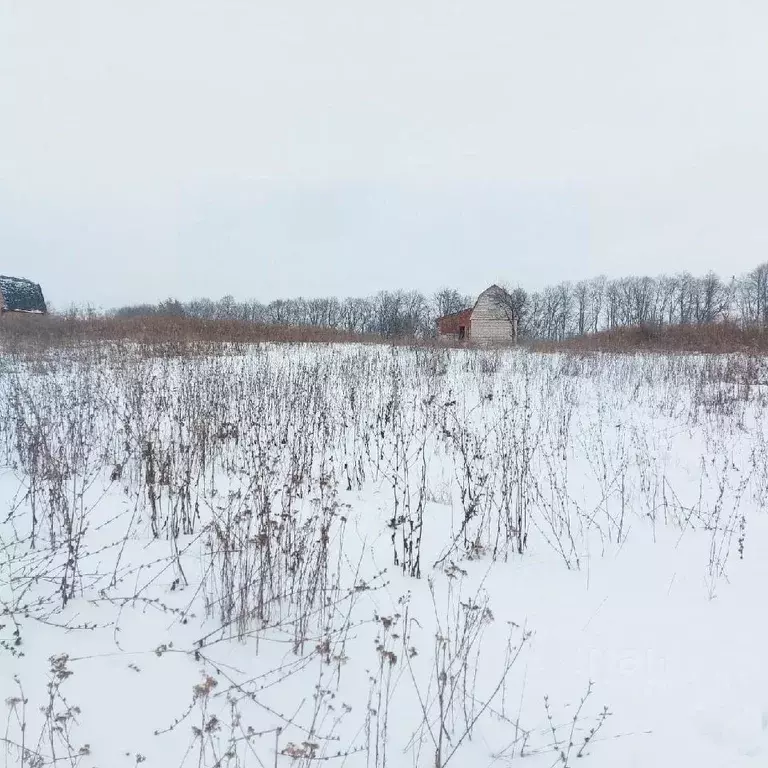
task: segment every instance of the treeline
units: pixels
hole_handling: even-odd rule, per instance
[[[197,299],[183,303],[175,299],[168,299],[157,305],[142,305],[123,307],[109,314],[119,318],[143,316],[190,317],[199,319],[244,321],[268,325],[301,326],[332,329],[355,335],[378,335],[389,338],[408,336],[423,338],[435,335],[435,321],[439,316],[457,311],[471,305],[473,300],[453,289],[443,289],[428,297],[417,291],[382,291],[369,298],[300,298],[275,300],[267,304],[254,300],[239,302],[229,295],[219,300]]]
[[[705,325],[726,321],[736,322],[744,326],[768,325],[768,262],[745,274],[726,280],[711,272],[699,277],[686,273],[671,276],[610,278],[601,277],[577,282],[563,282],[536,292],[509,286],[505,310],[517,318],[520,337],[528,340],[555,341],[627,327],[648,326]],[[428,297],[417,291],[382,291],[368,298],[298,298],[273,301],[267,304],[254,300],[239,302],[229,295],[219,300],[197,299],[187,302],[169,299],[159,304],[123,307],[108,314],[117,317],[156,316],[183,316],[201,319],[236,320],[271,325],[329,328],[353,334],[393,337],[412,336],[424,338],[435,334],[437,317],[472,306],[473,299],[454,289],[444,288]]]

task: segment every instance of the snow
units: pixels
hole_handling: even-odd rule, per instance
[[[765,662],[768,519],[764,512],[768,481],[763,362],[735,356],[570,356],[346,346],[262,346],[237,354],[156,358],[120,345],[0,366],[0,499],[0,689],[6,708],[0,751],[6,765],[151,766],[546,766],[737,768],[768,765],[768,666]]]

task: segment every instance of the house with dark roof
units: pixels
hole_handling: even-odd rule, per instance
[[[26,279],[0,275],[0,312],[4,314],[8,312],[20,313],[47,314],[47,309],[44,297],[40,285]]]
[[[496,285],[492,285],[480,294],[474,305],[458,312],[443,316],[437,319],[438,335],[445,338],[470,341],[480,344],[503,344],[517,341],[517,319],[512,298],[506,290]]]

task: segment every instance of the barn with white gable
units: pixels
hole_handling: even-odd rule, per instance
[[[506,290],[494,284],[482,292],[473,306],[437,319],[438,337],[461,341],[468,341],[483,345],[516,343],[518,326],[512,298]]]

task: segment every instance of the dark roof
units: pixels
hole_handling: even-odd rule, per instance
[[[474,307],[466,307],[464,309],[438,317],[436,320],[438,321],[449,318],[456,317],[472,310]]]
[[[40,285],[26,279],[0,275],[0,295],[2,299],[2,311],[8,311],[45,313],[47,309]]]

